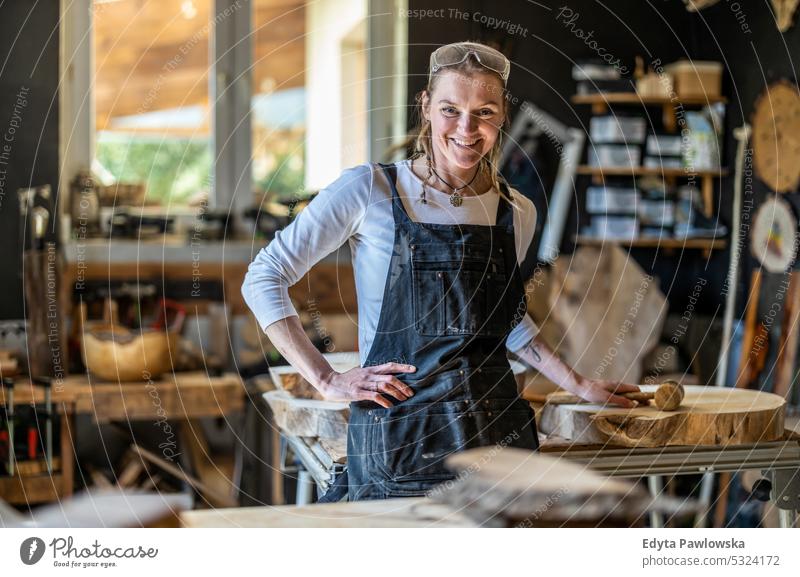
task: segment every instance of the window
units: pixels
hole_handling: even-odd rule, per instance
[[[210,0],[77,0],[65,6],[64,52],[73,56],[61,62],[65,80],[62,94],[62,187],[89,164],[103,184],[145,184],[147,204],[178,206],[209,200],[209,205],[241,215],[267,197],[285,201],[310,194],[333,181],[345,167],[381,157],[385,149],[405,134],[405,19],[395,17],[407,6],[404,0]],[[368,45],[370,36],[380,42]]]
[[[251,104],[252,150],[252,173],[254,190],[258,196],[266,196],[271,200],[287,200],[303,195],[305,167],[304,142],[306,135],[306,115],[305,111],[306,89],[305,81],[306,75],[305,31],[306,9],[303,1],[254,0],[252,18],[252,100]]]
[[[367,160],[367,102],[366,0],[320,0],[308,3],[297,0],[253,0],[252,31],[252,168],[254,188],[259,199],[286,200],[302,197],[334,180],[342,169]]]
[[[106,185],[118,182],[146,184],[146,203],[181,205],[198,200],[209,193],[212,158],[210,139],[209,76],[209,48],[211,0],[95,0],[93,15],[94,46],[95,155],[94,172]]]

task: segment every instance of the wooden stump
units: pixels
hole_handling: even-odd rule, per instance
[[[661,411],[652,404],[631,409],[599,404],[544,405],[539,422],[540,430],[549,435],[556,435],[581,444],[608,444],[626,446],[658,447],[672,445],[736,445],[777,440],[783,436],[785,401],[781,396],[758,391],[705,386],[686,386],[684,402],[676,411]],[[657,386],[642,385],[641,390],[646,392],[656,390]]]
[[[285,434],[302,437],[317,437],[329,439],[339,439],[346,438],[349,413],[349,403],[295,398],[285,391],[278,390],[265,393],[264,397],[273,412],[276,424]]]

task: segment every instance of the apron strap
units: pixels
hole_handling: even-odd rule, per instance
[[[393,216],[396,224],[402,221],[410,224],[412,221],[405,208],[400,197],[396,184],[397,178],[397,167],[394,163],[386,164],[378,162],[378,166],[380,166],[390,185],[392,197]]]
[[[513,231],[513,210],[508,200],[502,196],[498,199],[498,207],[496,219],[496,225],[510,227]],[[514,199],[511,190],[506,181],[501,179],[500,186],[504,193],[509,199]]]

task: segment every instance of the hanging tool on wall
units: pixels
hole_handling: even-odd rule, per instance
[[[34,383],[44,388],[44,412],[38,414],[42,414],[45,420],[45,456],[48,472],[52,474],[53,450],[53,419],[54,413],[52,399],[52,379],[48,377],[40,377],[34,379]]]
[[[6,434],[8,445],[7,475],[14,476],[15,455],[14,448],[14,421],[15,417],[14,404],[14,379],[6,377],[2,379],[2,385],[4,393],[4,398],[6,418]]]
[[[27,327],[26,331],[29,373],[32,377],[62,375],[66,366],[66,349],[63,343],[60,309],[60,256],[54,242],[47,240],[48,234],[52,235],[52,223],[53,205],[50,187],[46,186],[18,190],[21,243],[24,276],[23,281]]]

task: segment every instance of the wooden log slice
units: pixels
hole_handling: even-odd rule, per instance
[[[541,431],[549,435],[557,435],[577,443],[594,444],[609,444],[630,447],[656,447],[672,445],[735,445],[778,440],[782,437],[784,429],[785,400],[780,396],[759,391],[706,386],[686,386],[686,395],[680,407],[674,411],[662,411],[652,404],[631,409],[599,404],[544,405],[538,423]],[[657,385],[641,385],[641,390],[647,392],[656,390]]]
[[[304,437],[318,437],[330,439],[337,439],[346,438],[349,413],[349,403],[308,399],[297,399],[291,396],[288,392],[280,390],[265,392],[264,397],[272,410],[276,424],[285,434]]]

